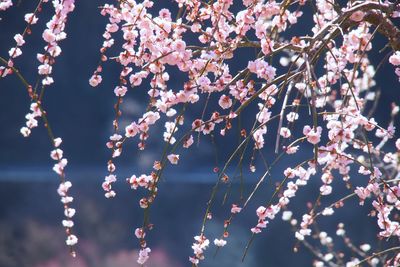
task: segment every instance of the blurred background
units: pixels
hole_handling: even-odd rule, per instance
[[[149,172],[154,160],[159,159],[164,144],[157,137],[165,129],[162,123],[153,129],[146,150],[141,152],[136,149],[136,141],[128,144],[121,159],[117,160],[119,181],[116,185],[117,197],[112,200],[105,199],[101,187],[110,153],[104,144],[112,133],[113,107],[116,101],[113,90],[118,81],[119,67],[114,63],[104,65],[102,85],[96,88],[89,87],[88,81],[99,59],[99,50],[107,18],[100,16],[97,2],[77,1],[75,11],[70,15],[67,25],[68,38],[60,44],[63,51],[53,68],[55,84],[47,89],[43,103],[55,134],[63,138],[62,148],[69,162],[65,172],[73,183],[72,194],[75,198],[73,205],[77,210],[75,230],[79,238],[77,260],[70,259],[64,242],[65,236],[61,223],[63,210],[57,194],[58,178],[51,170],[53,163],[49,156],[51,146],[45,130],[41,125],[33,130],[30,138],[23,138],[18,131],[25,123],[25,114],[29,112],[30,100],[16,76],[10,76],[0,80],[0,241],[0,266],[9,267],[95,267],[116,267],[135,266],[138,246],[133,230],[142,222],[143,215],[138,205],[141,193],[129,189],[124,179],[134,174]],[[223,139],[216,137],[214,146],[209,137],[201,136],[200,145],[192,147],[191,152],[183,152],[178,167],[167,168],[151,216],[155,228],[148,236],[148,243],[152,250],[148,266],[189,266],[188,257],[192,254],[191,247],[193,236],[198,234],[210,194],[217,177],[212,171],[214,167],[221,167],[234,148],[231,143],[237,143],[237,135],[233,134]],[[214,257],[215,247],[208,248],[204,266],[310,266],[313,260],[311,253],[301,246],[296,254],[292,249],[298,246],[290,226],[279,218],[271,223],[266,230],[255,239],[244,263],[240,260],[250,236],[250,228],[256,224],[255,208],[270,199],[275,183],[282,179],[282,170],[289,164],[295,165],[307,155],[301,154],[296,158],[290,158],[278,163],[247,209],[236,218],[231,228],[227,246]],[[337,239],[337,250],[345,250],[342,241],[334,236],[339,219],[345,223],[356,245],[375,240],[375,219],[366,216],[370,210],[369,205],[361,206],[354,200],[340,210],[335,217],[322,219],[319,226]],[[251,174],[247,171],[242,186],[236,179],[232,186],[222,185],[212,208],[213,218],[208,224],[206,236],[212,240],[222,234],[224,220],[228,217],[231,203],[237,203],[241,191],[246,195],[250,193],[262,172]],[[38,25],[32,26],[32,35],[28,37],[21,57],[16,59],[16,65],[29,82],[36,81],[37,66],[36,53],[43,51],[44,42],[40,36],[53,11],[50,3],[43,6]],[[5,12],[0,13],[0,56],[8,59],[8,50],[14,46],[13,36],[25,29],[24,14],[34,11],[36,2],[22,0]],[[400,103],[399,85],[391,67],[385,63],[377,76],[377,84],[383,86],[380,103],[374,118],[387,127],[391,102]],[[121,124],[126,125],[140,116],[147,104],[144,87],[128,93],[122,109],[124,115]],[[295,202],[290,205],[298,219],[307,211],[306,202],[316,200],[321,180],[316,176],[309,187],[314,189],[314,195],[300,190]],[[202,111],[201,101],[187,112],[186,120],[194,119]],[[237,56],[231,70],[240,69],[247,65],[248,57]],[[176,73],[168,85],[172,88],[180,88],[185,78]],[[271,163],[276,156],[272,149],[265,149],[264,154],[267,162]],[[344,193],[324,198],[325,205],[331,203]],[[169,0],[157,4],[156,11],[164,6],[176,6]],[[384,40],[378,38],[375,43],[378,50],[385,45]],[[266,140],[266,148],[273,148],[276,140]],[[375,53],[372,59],[378,63],[383,56]],[[227,204],[222,205],[225,192],[229,192]],[[338,187],[347,190],[341,181],[337,181]],[[116,55],[118,50],[110,50],[109,55]],[[269,131],[276,132],[276,125],[272,125]],[[254,109],[249,109],[248,114],[254,114]]]

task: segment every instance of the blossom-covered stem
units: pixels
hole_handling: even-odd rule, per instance
[[[325,208],[323,209],[330,208],[328,209],[332,208],[337,207],[339,203],[343,203],[348,200],[358,195],[354,192],[352,193],[347,195],[343,197],[329,205]],[[380,186],[383,185],[388,186],[389,183],[399,182],[400,181],[400,177],[398,178],[393,179],[383,182],[382,180],[379,184]],[[315,219],[322,215],[323,210],[319,212],[315,213],[312,218],[315,222]]]
[[[23,32],[18,36],[18,40],[16,45],[12,49],[13,52],[9,55],[9,59],[6,62],[5,69],[1,70],[0,68],[0,78],[7,76],[10,68],[11,69],[11,71],[14,64],[13,59],[17,57],[17,52],[19,48],[18,47],[23,45],[25,43],[24,39],[26,35],[31,33],[31,29],[30,29],[33,24],[36,24],[37,18],[36,16],[41,10],[43,2],[46,2],[43,0],[39,0],[39,1],[33,13],[27,14],[26,15],[26,20],[27,24]]]
[[[286,175],[279,185],[274,191],[274,192],[265,207],[270,207],[276,195],[278,194],[288,178]],[[244,252],[242,256],[242,262],[243,262],[252,243],[255,237],[256,234],[253,230],[250,238],[245,247]],[[308,159],[298,164],[294,169],[296,169],[302,166],[307,163],[313,159]],[[247,203],[246,201],[245,204]]]
[[[146,228],[147,229],[151,229],[150,222],[150,212],[150,208],[154,202],[154,200],[156,196],[158,187],[157,186],[166,165],[168,149],[171,140],[177,128],[176,123],[175,125],[170,136],[165,145],[164,148],[161,159],[161,166],[160,168],[155,175],[154,181],[152,187],[150,191],[150,195],[148,199],[146,207],[144,209],[143,221],[142,228],[141,228],[144,233]],[[145,239],[144,234],[142,234],[139,239],[141,247],[145,250],[147,245]],[[176,120],[178,122],[183,116],[187,105],[185,104],[182,109]],[[173,152],[177,145],[176,143],[175,146],[172,150],[172,152]]]
[[[23,85],[27,90],[28,94],[34,104],[35,103],[37,106],[38,110],[40,110],[40,116],[43,120],[43,124],[47,131],[47,133],[53,147],[55,153],[50,156],[58,162],[53,169],[54,169],[58,175],[60,179],[60,187],[68,183],[70,184],[62,190],[58,190],[61,197],[67,201],[62,202],[64,203],[64,208],[68,223],[63,225],[66,229],[67,237],[67,244],[70,250],[70,254],[74,257],[76,256],[76,252],[74,246],[77,242],[77,237],[73,234],[72,229],[73,224],[71,220],[76,210],[69,208],[69,203],[72,203],[72,198],[68,194],[68,190],[71,185],[70,182],[66,182],[65,178],[65,174],[64,167],[67,164],[63,161],[64,159],[59,155],[63,152],[58,148],[61,142],[61,138],[55,138],[52,129],[48,120],[46,111],[43,109],[41,101],[39,101],[37,94],[32,91],[32,87],[26,80],[19,70],[12,66],[11,68],[17,76]],[[0,62],[7,65],[7,61],[0,57]],[[56,166],[64,166],[58,168],[57,167],[58,171],[56,171]],[[71,210],[74,212],[68,212]]]

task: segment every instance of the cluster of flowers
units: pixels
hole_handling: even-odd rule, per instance
[[[52,65],[54,64],[55,58],[59,56],[62,51],[58,44],[60,41],[64,40],[67,36],[65,30],[64,32],[68,14],[74,10],[75,6],[74,4],[75,0],[54,0],[52,1],[55,13],[51,19],[46,25],[48,27],[44,31],[42,35],[43,40],[48,44],[44,47],[45,51],[45,54],[38,53],[37,56],[38,61],[42,64],[38,68],[38,74],[44,76],[41,83],[44,85],[49,85],[54,82],[53,78],[50,76],[52,72]]]
[[[53,171],[59,175],[61,181],[57,191],[61,199],[64,208],[64,212],[65,218],[62,222],[62,225],[65,227],[67,236],[66,243],[70,248],[70,252],[73,257],[77,256],[74,247],[78,242],[78,238],[74,235],[72,230],[74,223],[72,219],[76,213],[75,209],[70,207],[73,201],[73,197],[70,196],[68,192],[72,186],[71,182],[66,180],[65,174],[64,170],[69,160],[63,157],[63,150],[59,148],[62,142],[62,138],[56,138],[53,140],[54,150],[53,149],[50,154],[50,157],[58,163],[54,163]]]
[[[381,149],[394,135],[395,130],[392,122],[387,128],[380,127],[373,117],[366,115],[367,102],[374,100],[375,70],[368,58],[368,53],[372,48],[372,40],[378,30],[386,36],[395,50],[400,48],[389,35],[391,30],[398,34],[398,30],[389,19],[399,17],[400,5],[370,1],[350,3],[342,7],[335,1],[317,0],[313,19],[312,36],[295,36],[287,42],[280,34],[293,27],[302,16],[306,1],[289,4],[272,1],[243,1],[243,9],[234,14],[230,10],[233,0],[219,0],[209,4],[196,0],[192,1],[176,0],[180,9],[177,19],[173,20],[170,10],[161,9],[156,16],[152,10],[154,1],[146,0],[140,2],[129,0],[116,5],[106,4],[101,8],[101,14],[110,18],[104,34],[100,63],[89,80],[90,85],[97,86],[102,82],[102,64],[111,59],[121,64],[120,83],[114,90],[117,100],[115,107],[114,133],[106,144],[112,151],[112,158],[108,163],[109,174],[102,185],[108,198],[116,195],[111,186],[116,180],[114,158],[121,156],[123,146],[127,139],[139,136],[139,150],[145,149],[145,142],[149,137],[149,128],[166,118],[163,136],[168,152],[155,162],[151,174],[134,175],[127,180],[132,189],[144,188],[150,191],[150,196],[140,199],[139,205],[147,210],[156,197],[160,175],[167,162],[177,165],[181,156],[175,153],[179,144],[188,149],[193,143],[193,131],[207,135],[216,132],[218,124],[222,125],[219,132],[222,137],[231,129],[233,122],[250,103],[258,105],[254,127],[249,130],[240,129],[244,141],[253,140],[255,151],[261,151],[265,145],[268,125],[275,119],[280,119],[275,151],[281,150],[288,155],[296,154],[308,145],[299,145],[305,140],[313,146],[314,157],[293,168],[289,167],[284,171],[285,178],[276,193],[280,196],[277,203],[259,207],[256,211],[258,222],[250,231],[254,234],[260,233],[281,210],[285,210],[283,215],[288,221],[292,216],[287,206],[299,189],[307,185],[309,179],[322,169],[320,197],[330,195],[334,190],[333,184],[336,169],[346,183],[350,183],[351,165],[362,164],[360,172],[371,176],[367,187],[357,187],[355,193],[359,196],[375,196],[376,200],[373,204],[378,214],[378,224],[382,229],[381,236],[397,236],[396,223],[389,219],[390,211],[398,206],[398,183],[388,187],[379,169],[394,167],[395,154],[383,153]],[[145,80],[149,80],[149,105],[143,116],[125,127],[125,136],[119,134],[119,119],[122,115],[120,107],[130,87],[139,87]],[[185,125],[184,120],[185,108],[209,97],[216,94],[220,110],[212,111],[208,120],[206,113],[191,122],[191,131],[177,139],[178,128]],[[335,212],[332,206],[317,212],[314,207],[309,214],[304,214],[298,230],[294,235],[301,241],[311,234],[311,226],[319,215],[329,216]],[[228,64],[239,48],[255,48],[259,52],[254,60],[249,60],[244,69],[233,75]],[[194,255],[189,260],[196,266],[204,257],[204,252],[211,242],[204,236],[204,223],[193,244]],[[168,87],[169,67],[174,67],[188,76],[181,89],[175,90]],[[292,130],[301,113],[301,106],[307,106],[312,118],[312,125],[303,124],[303,136],[296,136]],[[144,241],[145,232],[149,228],[145,225],[137,230],[142,247],[138,262],[144,264],[150,251]],[[123,36],[122,49],[116,57],[108,57],[105,52],[115,44],[113,35],[118,32]],[[223,247],[228,236],[227,227],[241,208],[234,203],[231,216],[225,223],[223,238],[213,240],[216,246]],[[396,67],[395,72],[399,76],[400,52],[396,50],[388,59]],[[319,77],[313,67],[322,58],[326,72]],[[375,146],[364,136],[373,130],[381,142]],[[279,63],[286,69],[282,76],[278,67],[272,64],[272,57],[279,57]],[[273,108],[284,94],[281,112],[274,116]],[[373,162],[362,161],[357,158],[357,152],[362,158],[366,154],[374,156]],[[186,43],[194,34],[201,45],[190,45]],[[383,22],[377,26],[373,16],[378,16]],[[256,167],[251,163],[250,170],[254,172]],[[333,260],[327,255],[325,262]],[[251,199],[252,193],[243,206]]]
[[[27,25],[25,29],[22,34],[15,34],[14,39],[16,43],[17,44],[8,51],[9,57],[8,61],[7,62],[7,66],[0,66],[0,77],[4,77],[12,73],[12,68],[14,65],[14,59],[22,55],[22,51],[21,49],[22,47],[25,43],[25,39],[26,35],[31,33],[31,26],[37,23],[38,22],[38,18],[36,17],[37,13],[41,10],[43,2],[47,2],[48,1],[40,1],[34,13],[29,13],[25,14],[24,18],[27,23]]]
[[[75,257],[76,253],[74,247],[78,243],[78,238],[73,234],[72,229],[74,225],[72,218],[75,214],[75,209],[70,207],[73,200],[68,191],[72,185],[70,181],[66,181],[64,170],[68,162],[63,156],[63,151],[59,148],[62,142],[62,138],[55,138],[49,124],[46,113],[43,107],[42,99],[44,87],[49,85],[55,82],[51,76],[52,70],[52,66],[55,62],[55,58],[61,54],[61,49],[57,43],[66,38],[65,27],[68,14],[74,10],[74,0],[53,0],[54,14],[50,21],[45,25],[47,26],[42,35],[43,40],[47,43],[44,48],[46,53],[42,54],[38,53],[37,58],[41,64],[38,68],[38,73],[42,78],[42,87],[39,95],[39,88],[33,88],[18,71],[15,65],[15,59],[22,55],[22,47],[25,43],[25,37],[31,33],[31,27],[38,22],[38,14],[41,10],[43,4],[49,0],[40,0],[33,13],[27,13],[24,18],[27,23],[25,30],[20,34],[15,35],[16,46],[9,50],[9,59],[2,61],[4,66],[0,66],[0,76],[4,77],[15,72],[18,72],[32,102],[30,106],[31,113],[26,114],[26,125],[19,130],[24,137],[30,136],[32,129],[38,126],[38,118],[42,119],[44,125],[48,130],[50,140],[54,149],[50,152],[50,157],[57,162],[54,165],[53,170],[60,178],[60,184],[57,191],[61,198],[64,208],[65,221],[64,219],[61,224],[65,227],[67,236],[66,243],[70,248],[71,255]],[[1,1],[0,6],[0,10],[4,10],[12,5],[12,1]]]
[[[116,96],[114,130],[106,145],[111,151],[111,158],[107,164],[108,173],[102,185],[107,198],[114,197],[113,183],[117,181],[115,158],[122,156],[123,146],[128,140],[138,136],[138,150],[145,150],[151,127],[166,120],[162,137],[165,142],[165,151],[159,160],[155,160],[150,174],[134,175],[126,179],[132,189],[145,188],[150,194],[139,200],[139,206],[145,210],[145,223],[134,231],[141,245],[137,262],[142,265],[148,260],[151,250],[145,240],[146,232],[154,227],[149,222],[148,210],[157,196],[159,179],[167,164],[177,165],[182,157],[177,151],[180,147],[190,148],[194,141],[193,134],[216,135],[225,136],[249,106],[255,106],[257,110],[252,128],[239,129],[242,142],[231,158],[241,153],[243,158],[248,146],[253,148],[249,171],[255,172],[255,156],[262,153],[269,138],[267,129],[274,120],[279,120],[274,152],[294,157],[311,149],[313,157],[293,167],[287,167],[283,172],[284,178],[276,190],[270,202],[257,208],[257,224],[250,229],[252,236],[259,233],[282,211],[282,218],[291,222],[297,239],[303,243],[312,236],[312,226],[320,215],[329,216],[334,214],[334,209],[343,206],[341,201],[327,207],[320,207],[319,201],[304,214],[298,228],[288,205],[299,189],[307,186],[310,177],[321,174],[318,200],[334,192],[333,180],[339,177],[351,188],[356,184],[350,195],[358,196],[362,205],[370,197],[380,230],[379,237],[400,237],[399,225],[392,212],[400,209],[399,167],[400,141],[396,142],[397,152],[384,152],[382,148],[393,140],[395,134],[394,119],[400,108],[394,104],[392,108],[392,119],[387,127],[380,126],[372,116],[376,95],[374,91],[376,70],[367,56],[373,47],[373,38],[380,32],[388,40],[391,50],[388,62],[395,67],[394,73],[400,77],[400,31],[391,20],[400,17],[400,4],[387,1],[355,1],[315,0],[311,35],[288,37],[306,10],[308,1],[271,1],[243,0],[237,12],[232,12],[234,0],[220,0],[207,3],[199,0],[175,0],[180,10],[176,17],[166,8],[154,12],[154,0],[127,0],[101,6],[101,14],[108,17],[100,53],[100,61],[89,81],[90,86],[98,86],[103,80],[103,63],[111,60],[120,64],[119,83],[113,89]],[[46,42],[45,53],[36,55],[40,65],[37,72],[42,76],[42,88],[53,83],[52,68],[55,59],[61,52],[58,42],[66,38],[65,27],[67,16],[74,8],[74,0],[52,0],[55,12],[42,36]],[[121,107],[130,87],[140,87],[146,81],[150,81],[146,91],[149,101],[146,111],[136,120],[120,127]],[[67,218],[64,222],[68,235],[67,244],[73,246],[78,239],[71,233],[73,210],[67,205],[73,200],[66,194],[71,184],[64,179],[64,168],[67,163],[57,140],[51,137],[55,147],[50,156],[57,161],[54,170],[63,178],[59,189]],[[30,32],[30,25],[37,23],[37,14],[45,0],[41,0],[35,12],[25,16],[28,26],[22,34],[15,35],[16,46],[9,51],[10,59],[0,69],[0,76],[6,76],[15,70],[14,59],[21,55],[26,33]],[[248,197],[232,204],[230,218],[225,221],[222,237],[214,239],[214,245],[221,248],[227,244],[228,228],[234,217],[246,206],[270,171],[269,166]],[[28,92],[34,102],[21,133],[27,137],[40,116],[47,121],[36,91],[27,85]],[[199,265],[210,242],[204,233],[206,219],[192,246],[194,254],[189,259],[193,265]],[[247,49],[256,50],[256,56],[247,61],[242,70],[234,73],[233,59]],[[206,101],[201,117],[188,120],[184,111],[189,107]],[[172,69],[184,74],[186,80],[180,89],[169,88]],[[121,49],[116,56],[108,56],[107,51],[116,44],[116,33],[123,35]],[[359,174],[370,177],[362,183],[351,178],[351,168],[358,167]],[[330,253],[319,257],[316,265],[335,263]],[[399,266],[400,252],[395,255],[384,263],[389,266]],[[216,109],[207,113],[207,103],[213,97],[219,100]],[[333,242],[326,232],[321,232],[318,236],[322,245]],[[231,159],[219,174],[218,183],[229,180],[225,172]],[[305,116],[304,107],[308,112],[310,119],[302,118],[300,135],[295,129],[300,117]],[[0,1],[0,11],[10,7],[12,1]],[[352,257],[345,266],[353,266],[363,261]],[[182,131],[187,125],[190,130],[178,139],[178,130]],[[212,218],[209,203],[205,218]],[[321,73],[316,66],[321,63],[325,69]],[[362,257],[368,260],[364,246]],[[279,103],[280,112],[274,114]],[[208,203],[214,199],[214,192]]]

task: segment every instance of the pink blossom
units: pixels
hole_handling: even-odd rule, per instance
[[[38,20],[38,18],[36,16],[35,17],[33,13],[27,13],[24,17],[25,21],[28,23],[32,24],[36,24]]]
[[[44,65],[40,65],[38,68],[38,73],[41,75],[48,75],[52,73],[52,66],[48,64],[42,64]]]
[[[61,197],[61,202],[64,204],[72,203],[73,201],[73,197],[67,196],[63,196],[65,197]]]
[[[171,164],[178,164],[179,156],[180,155],[175,154],[171,154],[167,156],[167,157]]]
[[[108,138],[110,139],[110,140],[115,142],[121,140],[122,138],[122,136],[118,134],[114,134]]]
[[[74,226],[74,222],[71,220],[63,220],[62,223],[64,227],[68,228],[72,228]]]
[[[22,127],[20,130],[21,134],[25,137],[28,137],[30,135],[31,131],[28,127]]]
[[[46,76],[48,77],[46,77],[42,80],[42,84],[45,85],[49,85],[53,83],[54,83],[54,81],[52,77]]]
[[[267,62],[261,59],[258,59],[254,61],[249,61],[248,66],[249,71],[254,73],[258,75],[257,76],[258,78],[262,78],[268,81],[271,81],[275,76],[276,69],[275,68],[270,66]]]
[[[298,119],[299,115],[297,114],[299,113],[291,112],[287,114],[286,117],[289,122],[293,122]]]
[[[90,78],[89,83],[91,86],[95,87],[99,84],[101,83],[102,79],[101,75],[95,74],[97,75],[94,75]]]
[[[365,200],[365,199],[369,197],[371,193],[368,189],[361,187],[356,187],[355,193],[357,194],[360,200],[360,205],[363,205]]]
[[[25,42],[25,40],[24,40],[22,35],[20,34],[16,34],[14,37],[15,42],[16,40],[17,46],[23,46]]]
[[[115,191],[111,190],[105,193],[105,195],[106,198],[111,198],[115,197],[116,194]]]
[[[139,239],[144,238],[146,234],[144,230],[142,229],[144,228],[136,228],[135,231],[135,236]]]
[[[55,41],[56,40],[56,36],[55,35],[50,29],[46,29],[43,33],[42,36],[45,41],[49,43],[51,43]]]
[[[139,252],[139,256],[137,260],[137,262],[141,265],[143,265],[149,258],[149,254],[151,251],[151,249],[147,247],[148,248],[141,249]]]
[[[189,148],[194,142],[193,136],[191,135],[187,138],[186,138],[183,144],[184,149],[185,148]]]
[[[261,220],[266,218],[266,213],[267,209],[263,206],[261,206],[257,208],[256,212],[259,219],[261,219]]]
[[[242,208],[236,205],[237,204],[232,204],[231,213],[235,214],[241,212]]]
[[[72,235],[68,235],[66,242],[67,245],[69,246],[73,246],[77,244],[78,242],[78,238],[74,235],[70,234]]]
[[[328,185],[324,184],[326,185],[322,185],[320,188],[321,195],[330,195],[332,191],[332,186]]]
[[[280,135],[285,138],[289,138],[291,136],[291,132],[290,129],[286,128],[287,127],[282,127],[280,131]]]
[[[123,97],[125,95],[127,91],[127,87],[123,86],[117,86],[114,90],[115,95],[119,97]]]
[[[71,218],[75,215],[76,211],[76,210],[72,208],[68,208],[66,209],[65,210],[64,214],[67,218]]]
[[[261,229],[257,227],[253,227],[255,228],[251,228],[251,232],[255,234],[261,233]]]
[[[22,53],[21,49],[17,47],[13,47],[15,48],[11,48],[9,51],[9,56],[13,58],[15,58],[21,55]]]
[[[61,175],[62,174],[64,169],[68,162],[67,159],[64,158],[61,160],[53,166],[53,171],[54,171],[59,175]]]
[[[138,125],[134,122],[132,123],[125,128],[125,136],[129,138],[132,137],[133,137],[137,134],[138,134],[140,130],[139,129]]]
[[[189,261],[193,264],[197,266],[199,263],[199,259],[198,259],[194,257],[189,257]]]
[[[255,234],[259,233],[283,210],[282,218],[297,228],[294,235],[299,241],[310,235],[313,225],[319,217],[332,215],[344,202],[314,211],[309,204],[299,224],[288,207],[300,188],[307,185],[312,176],[322,171],[319,193],[323,196],[332,194],[334,187],[334,175],[355,188],[354,192],[362,205],[367,198],[371,197],[381,237],[387,238],[400,236],[399,222],[391,218],[400,207],[398,199],[400,190],[396,181],[382,186],[382,172],[393,174],[398,172],[400,138],[396,142],[396,148],[390,139],[395,136],[394,119],[400,109],[395,103],[391,107],[392,119],[386,129],[368,114],[376,98],[375,69],[369,57],[376,24],[363,22],[367,13],[386,16],[375,4],[358,2],[334,5],[326,0],[316,0],[311,35],[295,34],[306,0],[300,0],[288,8],[283,5],[288,1],[265,1],[243,0],[242,6],[233,7],[235,1],[229,0],[224,1],[174,0],[182,8],[181,17],[176,19],[169,9],[153,10],[154,1],[146,0],[139,2],[122,0],[116,5],[104,4],[99,11],[107,20],[102,38],[99,63],[89,80],[90,86],[98,86],[102,81],[103,65],[109,61],[120,65],[119,84],[113,86],[116,97],[125,97],[129,86],[138,87],[143,84],[146,99],[145,111],[137,115],[131,104],[117,102],[112,126],[115,131],[106,144],[112,154],[107,164],[108,173],[102,184],[107,199],[115,196],[116,164],[113,159],[129,149],[129,139],[138,136],[138,142],[132,140],[140,150],[154,146],[154,141],[163,140],[171,144],[166,159],[172,164],[178,164],[181,155],[175,154],[181,144],[185,148],[191,148],[196,137],[203,142],[200,134],[228,136],[237,125],[241,126],[239,141],[252,147],[239,152],[252,173],[258,168],[266,145],[273,141],[268,130],[271,124],[284,119],[281,114],[287,114],[278,134],[284,138],[282,145],[277,147],[277,153],[295,154],[306,141],[318,147],[317,157],[296,166],[284,164],[284,182],[266,207],[260,206],[256,209],[257,221],[251,231]],[[42,36],[46,43],[43,52],[37,53],[39,80],[44,86],[54,83],[52,75],[56,57],[62,53],[60,41],[66,38],[67,14],[74,9],[74,0],[54,0],[54,16],[46,24]],[[157,196],[159,178],[166,163],[165,158],[160,161],[148,159],[153,173],[129,176],[126,180],[131,189],[146,191],[139,198],[139,206],[144,209],[149,208]],[[42,102],[48,99],[37,96],[29,84],[26,89],[31,100],[30,112],[25,115],[26,126],[20,129],[22,136],[29,136],[32,129],[47,119],[47,113],[42,110]],[[67,231],[67,245],[76,245],[77,239],[70,231],[75,210],[69,206],[73,199],[69,194],[70,182],[65,181],[58,189],[66,218],[62,223]],[[16,73],[13,67],[15,58],[21,55],[26,35],[30,33],[31,25],[27,25],[28,31],[14,36],[16,46],[8,51],[10,58],[0,69],[0,76]],[[67,162],[60,147],[61,139],[51,137],[54,146],[49,156],[56,161],[53,169],[62,179],[67,175],[64,171]],[[194,255],[189,260],[196,265],[203,259],[210,241],[201,233],[192,245]],[[136,229],[134,234],[140,240],[139,265],[148,261],[150,251],[144,239],[146,233],[152,226],[146,225]],[[214,244],[221,247],[226,244],[227,226],[242,208],[232,203],[230,218],[224,222],[223,237],[214,239]],[[317,109],[318,125],[309,126],[298,120],[300,112],[306,114],[308,107]],[[400,51],[395,51],[388,59],[393,66],[400,66]],[[399,13],[390,1],[383,2],[382,7],[392,9],[391,18],[384,17],[389,21]],[[234,66],[235,59],[242,52],[248,57],[244,66]],[[320,232],[319,242],[324,246],[331,243],[328,233]],[[316,265],[322,265],[321,260],[331,262],[333,253],[322,254]],[[25,14],[25,20],[30,24],[37,23],[37,18],[32,14]],[[178,85],[174,79],[179,73],[184,75],[184,82]],[[2,0],[0,10],[8,7],[12,1]],[[322,125],[326,125],[328,138],[322,138]],[[341,26],[348,19],[350,27],[342,32]],[[400,78],[400,67],[395,67],[395,74]],[[344,227],[339,227],[338,234],[344,235]],[[354,168],[364,176],[355,177]],[[134,121],[127,121],[131,115],[137,117]],[[160,136],[159,130],[164,124],[165,129]],[[340,34],[332,38],[332,31]],[[135,88],[136,93],[141,94],[140,88]],[[366,137],[359,136],[365,130]],[[266,172],[260,183],[268,176]],[[254,117],[245,117],[252,112]],[[256,54],[245,52],[255,50]],[[201,114],[190,114],[197,111]]]
[[[397,66],[399,66],[400,64],[400,51],[396,51],[394,54],[389,57],[389,61],[392,65]]]
[[[34,103],[31,104],[30,109],[32,112],[33,117],[38,117],[42,116],[42,112],[38,104],[34,102]]]
[[[66,196],[66,194],[71,187],[72,187],[72,183],[69,181],[65,181],[67,182],[60,183],[59,187],[58,187],[57,191],[60,196]]]
[[[218,103],[219,103],[220,107],[224,108],[222,109],[227,109],[231,107],[232,105],[232,101],[229,96],[226,96],[225,94],[221,96]]]
[[[50,155],[53,160],[59,160],[63,158],[63,151],[60,149],[56,149],[50,152],[52,153]]]
[[[266,227],[268,223],[268,221],[263,220],[259,220],[257,225],[255,226],[260,229],[262,228],[266,228]]]
[[[226,245],[227,241],[222,239],[216,239],[215,238],[214,243],[217,247],[222,247]]]
[[[311,126],[305,125],[303,129],[303,134],[307,137],[307,141],[315,145],[319,143],[320,141],[322,129],[319,125],[316,129],[309,127]]]

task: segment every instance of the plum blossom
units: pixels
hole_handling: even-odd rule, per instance
[[[268,64],[267,62],[261,59],[258,59],[254,61],[249,61],[248,66],[249,71],[250,71],[256,74],[258,78],[262,78],[268,81],[270,81],[275,77],[276,73],[276,69]]]
[[[389,61],[392,65],[397,66],[399,66],[400,64],[400,51],[396,51],[394,54],[389,57]]]
[[[214,243],[217,247],[222,247],[226,245],[227,241],[222,239],[216,239],[215,238]]]
[[[298,113],[294,112],[291,112],[287,114],[286,117],[289,122],[293,122],[298,119],[299,116]]]
[[[285,138],[289,138],[291,136],[291,132],[290,129],[289,129],[286,127],[282,127],[280,130],[280,135]]]
[[[101,75],[96,74],[94,75],[90,78],[89,83],[91,86],[95,87],[101,83],[102,82],[102,78]]]
[[[17,46],[23,46],[25,43],[24,37],[20,34],[16,34],[14,37],[15,42],[16,40]]]
[[[220,107],[224,108],[222,109],[227,109],[231,107],[232,105],[232,101],[229,96],[223,95],[220,98],[218,104],[219,102]]]
[[[124,86],[117,86],[114,90],[115,95],[119,97],[121,97],[125,96],[126,92],[127,92],[127,88]]]
[[[139,239],[144,238],[146,234],[144,230],[142,229],[144,228],[136,228],[135,231],[135,236]]]
[[[140,265],[146,264],[145,263],[149,258],[149,254],[151,251],[151,249],[147,247],[147,248],[142,249],[139,251],[139,255],[137,261]]]
[[[171,154],[167,156],[167,157],[171,164],[176,164],[174,165],[178,164],[179,159],[179,155],[175,154]]]
[[[319,125],[315,130],[315,128],[311,128],[309,125],[305,125],[303,129],[303,134],[307,137],[307,141],[315,145],[319,143],[320,141],[322,129]]]
[[[9,54],[10,57],[14,58],[19,57],[22,53],[21,49],[17,47],[12,48],[10,49],[8,54]]]
[[[64,227],[68,228],[72,228],[74,224],[75,223],[71,220],[63,220],[62,223]]]
[[[20,130],[21,134],[25,137],[28,137],[30,135],[31,131],[28,127],[22,127]]]
[[[38,20],[38,18],[32,13],[28,13],[26,14],[25,14],[24,18],[26,22],[32,24],[36,24]]]
[[[77,244],[78,242],[78,238],[74,235],[70,234],[72,235],[68,235],[66,242],[67,245],[69,246],[73,246]]]
[[[330,195],[332,192],[332,186],[328,185],[324,184],[326,185],[322,185],[320,188],[321,195]]]
[[[197,262],[198,265],[199,261],[204,259],[204,252],[207,248],[208,247],[210,242],[209,241],[204,235],[199,235],[201,236],[196,236],[194,237],[195,241],[192,246],[193,251],[194,253],[194,257],[190,257],[189,259],[192,263]]]
[[[232,204],[231,213],[235,214],[240,212],[242,209],[243,208],[241,208],[235,204]]]

